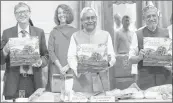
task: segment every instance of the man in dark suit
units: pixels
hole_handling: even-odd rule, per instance
[[[3,32],[1,44],[1,64],[5,64],[6,62],[5,78],[4,83],[5,85],[4,90],[3,94],[4,92],[5,99],[14,99],[20,97],[20,93],[22,93],[23,92],[25,97],[27,98],[35,91],[39,88],[42,88],[42,76],[41,74],[42,68],[46,66],[48,62],[48,51],[46,45],[45,37],[44,32],[43,30],[32,26],[29,23],[30,15],[31,11],[29,6],[26,4],[21,2],[15,6],[14,11],[15,16],[17,21],[17,25],[8,29],[4,30]],[[31,65],[14,66],[10,66],[9,45],[8,41],[10,37],[11,38],[24,38],[29,37],[32,36],[38,36],[39,40],[39,44],[40,58],[35,64]]]
[[[135,34],[132,38],[132,42],[129,53],[129,58],[132,64],[138,64],[138,80],[137,82],[140,88],[144,90],[149,88],[155,86],[166,84],[172,84],[171,72],[168,71],[166,66],[143,66],[143,62],[144,56],[146,52],[143,47],[143,37],[159,37],[168,38],[169,36],[168,30],[166,28],[162,28],[158,26],[159,18],[158,10],[155,6],[151,5],[147,5],[149,6],[144,7],[143,11],[143,15],[146,26],[142,27],[136,31],[136,36]]]

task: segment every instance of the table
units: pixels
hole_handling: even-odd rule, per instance
[[[44,102],[42,101],[47,102],[54,102],[55,98],[54,99],[55,95],[61,95],[58,93],[45,92],[44,94],[43,92],[43,95],[39,97],[36,101],[37,102]],[[120,100],[116,102],[172,102],[172,99],[163,100],[157,99],[130,99],[126,100]]]
[[[172,99],[165,100],[153,99],[130,99],[128,100],[120,100],[117,102],[172,102]]]

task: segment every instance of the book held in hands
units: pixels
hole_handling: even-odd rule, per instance
[[[39,41],[38,36],[32,36],[28,38],[11,38],[9,39],[10,55],[10,62],[11,66],[29,65],[31,65],[38,61],[40,58],[39,43]]]
[[[145,53],[143,62],[143,66],[167,66],[171,65],[172,61],[172,39],[168,38],[154,37],[144,37],[143,44],[144,42],[144,49],[146,53]]]

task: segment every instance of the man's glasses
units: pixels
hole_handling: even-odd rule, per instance
[[[98,18],[95,16],[92,16],[84,18],[85,21],[91,21],[89,20],[94,21]]]
[[[22,15],[20,14],[25,14],[29,13],[29,10],[25,10],[23,11],[15,12],[15,14]]]

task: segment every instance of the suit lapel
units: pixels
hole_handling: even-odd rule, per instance
[[[12,33],[11,37],[18,37],[18,26],[16,25],[13,29],[12,31],[14,32]]]
[[[35,30],[32,26],[29,27],[30,31],[30,35],[33,36],[37,36],[37,34]]]

